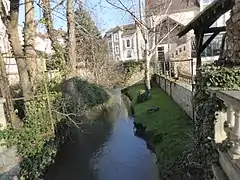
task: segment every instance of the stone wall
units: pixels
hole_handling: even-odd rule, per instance
[[[20,170],[19,163],[20,159],[16,156],[17,153],[15,148],[8,148],[2,145],[1,144],[5,140],[0,140],[0,176],[0,180],[10,180],[17,179],[17,175],[18,175]],[[0,98],[0,130],[2,130],[7,127],[5,126],[7,125],[4,110],[3,105],[5,101],[3,98]]]
[[[228,50],[227,48],[228,56],[228,57],[230,60],[232,62],[239,65],[240,64],[239,60],[240,52],[240,15],[240,0],[235,0],[234,6],[233,7],[231,11],[231,16],[229,20],[227,22],[227,42]]]
[[[191,85],[174,81],[174,80],[163,77],[165,76],[156,75],[156,83],[170,96],[189,116],[189,117],[193,118],[192,97],[192,89]]]
[[[133,73],[133,75],[124,83],[124,87],[129,87],[133,85],[143,81],[145,76],[145,71],[143,70],[141,71],[140,71]],[[150,78],[153,74],[153,67],[150,67]]]

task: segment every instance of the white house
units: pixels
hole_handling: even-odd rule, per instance
[[[127,25],[119,26],[112,28],[106,32],[105,36],[103,37],[107,40],[108,46],[109,58],[113,60],[125,61],[132,60],[138,61],[142,59],[143,57],[143,43],[144,45],[143,39],[140,32],[136,26],[135,24],[129,24]]]

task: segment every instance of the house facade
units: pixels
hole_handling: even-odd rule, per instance
[[[180,48],[180,52],[187,51],[186,45],[190,47],[191,43],[190,41],[193,34],[187,35],[180,40],[177,37],[177,33],[181,27],[187,24],[200,12],[200,8],[198,3],[194,0],[185,1],[173,0],[146,0],[146,18],[148,25],[155,30],[155,34],[151,37],[150,36],[150,41],[153,41],[153,46],[155,46],[156,51],[154,56],[152,59],[158,67],[157,68],[157,72],[161,73],[165,73],[165,69],[168,72],[175,64],[169,62],[178,56],[177,48]],[[190,42],[182,47],[178,47],[182,44],[188,42]],[[157,27],[161,27],[160,29]]]
[[[165,60],[168,63],[162,63],[160,69],[165,69],[170,72],[168,65],[173,69],[176,77],[178,73],[179,68],[180,70],[190,74],[196,74],[196,63],[195,42],[195,38],[194,33],[192,30],[180,39],[177,38],[173,39],[174,35],[170,26],[168,29],[169,32],[165,40],[157,44],[156,38],[150,37],[150,40],[155,42],[156,50],[155,60],[156,64]],[[163,25],[162,21],[168,17],[178,23],[182,26],[186,25],[198,15],[202,11],[215,0],[198,0],[200,1],[192,0],[187,1],[171,0],[146,0],[146,18],[148,23],[152,28]],[[202,64],[211,63],[219,58],[220,48],[223,34],[219,34],[204,51],[201,56],[202,56]],[[230,13],[228,12],[221,16],[211,27],[217,27],[226,26],[226,21],[230,18]],[[203,41],[206,41],[212,34],[206,34]],[[158,36],[159,32],[157,30],[154,36]],[[172,62],[174,61],[178,61],[182,59],[182,62]],[[193,59],[193,65],[192,63],[190,59]]]
[[[143,40],[140,32],[136,26],[135,24],[130,24],[128,25],[119,26],[109,29],[106,33],[104,37],[106,40],[108,44],[109,59],[111,60],[122,61],[127,61],[131,60],[138,61],[142,59],[143,57]]]

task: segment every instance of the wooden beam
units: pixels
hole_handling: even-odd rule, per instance
[[[226,26],[221,26],[223,27],[219,27],[205,28],[203,29],[204,33],[210,33],[221,32],[225,32],[226,30]]]
[[[205,50],[203,49],[207,49],[206,48],[212,41],[219,33],[220,32],[216,32],[212,34],[203,45],[201,45],[200,49],[199,47],[200,54]]]

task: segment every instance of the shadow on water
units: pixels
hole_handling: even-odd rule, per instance
[[[46,180],[124,180],[159,180],[158,176],[157,167],[153,160],[151,152],[147,149],[146,144],[143,140],[135,136],[133,131],[134,127],[132,118],[128,117],[126,106],[123,106],[121,96],[118,92],[113,94],[116,96],[119,105],[114,109],[117,111],[112,111],[106,114],[92,124],[87,124],[81,127],[82,132],[76,131],[72,132],[70,140],[63,144],[58,153],[54,164],[50,168],[45,177]],[[114,116],[114,122],[112,120]]]

